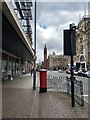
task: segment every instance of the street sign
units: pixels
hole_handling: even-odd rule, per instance
[[[64,55],[71,56],[71,54],[72,52],[72,55],[76,55],[76,37],[74,29],[73,31],[73,38],[72,45],[73,51],[71,51],[71,30],[69,29],[65,30],[64,31]]]

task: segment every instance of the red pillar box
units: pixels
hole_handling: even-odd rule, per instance
[[[48,92],[47,91],[47,71],[45,69],[41,69],[43,70],[40,70],[40,93]]]

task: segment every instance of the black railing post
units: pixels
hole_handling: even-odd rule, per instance
[[[84,106],[84,102],[83,89],[83,84],[81,80],[80,83],[80,88],[81,100],[81,106]]]

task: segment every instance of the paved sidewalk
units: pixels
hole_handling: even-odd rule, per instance
[[[59,92],[49,91],[46,93],[39,93],[39,89],[37,86],[37,90],[35,91],[32,90],[32,82],[33,78],[29,75],[31,74],[27,74],[27,75],[22,76],[11,81],[4,81],[3,85],[2,94],[3,94],[2,98],[3,102],[2,106],[3,110],[2,112],[3,118],[88,118],[88,106],[86,103],[84,107],[80,107],[77,103],[73,109],[71,106],[70,99],[71,99],[69,95],[67,93]],[[37,81],[39,78],[38,73],[37,75]],[[39,86],[38,84],[36,85]]]

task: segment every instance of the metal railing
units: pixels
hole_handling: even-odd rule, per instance
[[[74,93],[76,102],[82,106],[84,106],[84,102],[83,89],[83,82],[81,81],[79,81],[75,79],[74,82]],[[70,78],[67,77],[67,90],[68,94],[72,95],[71,94],[71,83]]]
[[[67,90],[67,86],[66,77],[63,77],[59,76],[61,77],[48,76],[47,77],[47,88],[51,91],[61,91],[66,92]]]
[[[57,77],[53,76],[47,76],[47,89],[51,91],[66,92],[71,95],[71,81],[69,77],[61,76]],[[84,102],[83,89],[83,82],[81,81],[79,81],[75,79],[74,82],[74,93],[76,102],[82,106],[84,106]]]

